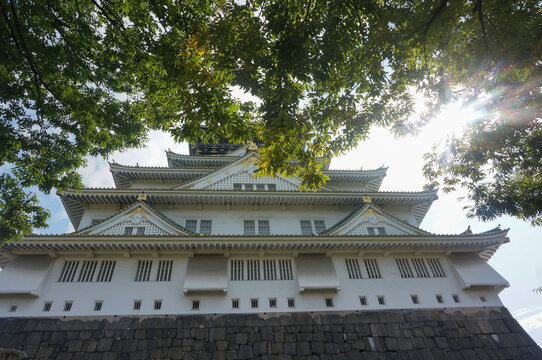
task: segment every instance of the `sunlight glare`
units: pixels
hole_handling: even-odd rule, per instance
[[[472,106],[466,105],[459,101],[447,105],[432,121],[431,121],[423,128],[420,134],[424,139],[429,139],[433,142],[442,142],[453,137],[461,137],[467,126],[475,120],[480,118],[482,114]]]

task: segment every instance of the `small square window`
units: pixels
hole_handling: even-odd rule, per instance
[[[458,295],[457,294],[453,294],[452,297],[454,302],[456,303],[460,303],[460,300]]]
[[[295,308],[295,298],[288,298],[288,307],[291,308]]]
[[[435,296],[438,303],[444,303],[444,301],[442,295],[437,295]]]
[[[487,300],[485,296],[481,296],[480,299],[482,302],[487,302]]]
[[[101,311],[102,306],[103,302],[104,301],[95,301],[94,311]]]
[[[232,308],[237,309],[239,308],[239,299],[232,299]]]
[[[251,307],[254,308],[258,308],[258,299],[251,299]]]
[[[200,308],[200,302],[199,300],[195,300],[193,301],[192,302],[192,310],[199,310]]]
[[[18,307],[17,305],[11,305],[9,309],[9,312],[16,312],[16,311]]]
[[[269,304],[270,308],[276,308],[277,306],[277,299],[275,298],[270,298],[269,300]]]
[[[360,299],[360,303],[362,306],[366,306],[367,304],[367,298],[364,296],[360,296],[359,299]]]
[[[411,299],[413,304],[419,304],[419,299],[417,295],[411,295]]]
[[[136,310],[140,310],[141,308],[142,301],[140,300],[134,300],[134,302],[133,309]]]
[[[325,299],[326,307],[334,307],[333,300],[333,298],[327,298]]]
[[[381,305],[385,305],[385,300],[384,296],[377,296],[378,303]]]
[[[73,302],[69,301],[66,301],[64,305],[64,307],[63,311],[67,312],[71,311],[72,306]]]
[[[50,311],[52,306],[52,302],[45,302],[43,307],[43,311],[45,312],[49,312]]]
[[[160,310],[162,305],[162,300],[155,300],[154,303],[154,310]]]

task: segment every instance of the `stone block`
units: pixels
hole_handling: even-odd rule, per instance
[[[284,354],[291,355],[296,355],[296,343],[294,342],[287,342],[283,344],[284,346]]]
[[[387,333],[386,326],[383,324],[375,323],[377,324],[372,324],[370,325],[371,331],[372,336],[377,337],[383,337],[388,335]]]

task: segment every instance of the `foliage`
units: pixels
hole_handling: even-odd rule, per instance
[[[0,163],[13,165],[12,178],[22,195],[23,189],[36,184],[41,192],[82,186],[76,170],[85,164],[85,155],[107,156],[114,151],[144,144],[147,129],[167,130],[179,141],[216,141],[222,137],[239,144],[258,137],[262,142],[259,174],[303,175],[305,189],[315,189],[327,180],[321,172],[322,162],[355,146],[366,137],[370,126],[387,126],[400,135],[419,126],[442,105],[461,96],[469,101],[489,94],[486,119],[469,136],[454,144],[457,156],[436,157],[426,172],[434,184],[444,175],[446,186],[466,182],[480,210],[473,214],[491,219],[494,201],[500,204],[504,193],[519,183],[523,188],[518,198],[529,192],[540,194],[540,177],[521,181],[522,175],[540,167],[536,160],[540,146],[540,60],[542,32],[540,4],[534,1],[358,1],[249,1],[245,4],[229,1],[193,1],[77,0],[26,2],[0,0],[1,19],[0,26]],[[471,161],[472,144],[482,130],[494,142],[509,141],[509,147],[503,146],[502,158],[510,158],[509,149],[518,157],[512,166],[498,166],[490,148],[481,150],[485,157]],[[412,89],[423,93],[429,102],[428,117],[415,122],[408,119],[413,110]],[[495,166],[504,179],[520,178],[494,191],[485,166]],[[504,99],[521,112],[521,121],[513,122],[499,105]],[[260,100],[252,102],[235,99],[231,87],[238,87]],[[516,215],[530,218],[542,207],[532,203]],[[514,207],[504,207],[495,214],[514,212]],[[31,222],[31,213],[19,217]],[[486,192],[476,184],[488,184]],[[466,170],[455,172],[460,163]]]

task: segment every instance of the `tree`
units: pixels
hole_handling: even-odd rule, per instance
[[[85,154],[106,156],[115,150],[142,145],[147,129],[167,130],[179,141],[214,141],[223,138],[240,144],[256,137],[261,140],[259,174],[302,175],[305,189],[315,189],[327,180],[320,171],[323,161],[350,149],[366,137],[370,126],[387,126],[400,135],[421,126],[441,106],[460,97],[470,102],[484,97],[487,116],[473,127],[470,135],[452,142],[453,156],[430,156],[426,173],[434,186],[442,177],[447,188],[459,184],[467,185],[475,202],[473,214],[486,219],[504,212],[531,219],[540,215],[540,176],[528,178],[528,173],[540,174],[540,107],[541,4],[533,1],[362,1],[248,1],[245,5],[230,1],[211,2],[202,0],[196,2],[105,0],[24,3],[11,0],[0,0],[3,19],[1,25],[0,88],[2,120],[1,163],[13,165],[10,176],[21,189],[36,184],[41,191],[82,186],[75,170],[83,164]],[[497,206],[519,182],[524,188],[520,194],[538,194],[538,201],[519,206]],[[422,92],[428,100],[428,115],[417,121],[411,121],[414,91]],[[508,141],[499,157],[515,161],[501,166],[490,147],[476,136],[481,132],[494,142]],[[521,110],[521,127],[498,106],[505,99]],[[261,100],[255,103],[234,99],[231,89],[236,86]],[[508,181],[516,177],[517,169],[523,169],[523,180]],[[472,146],[487,146],[477,154],[470,153]],[[500,170],[497,177],[487,169],[492,166]],[[0,206],[8,206],[3,197]]]

